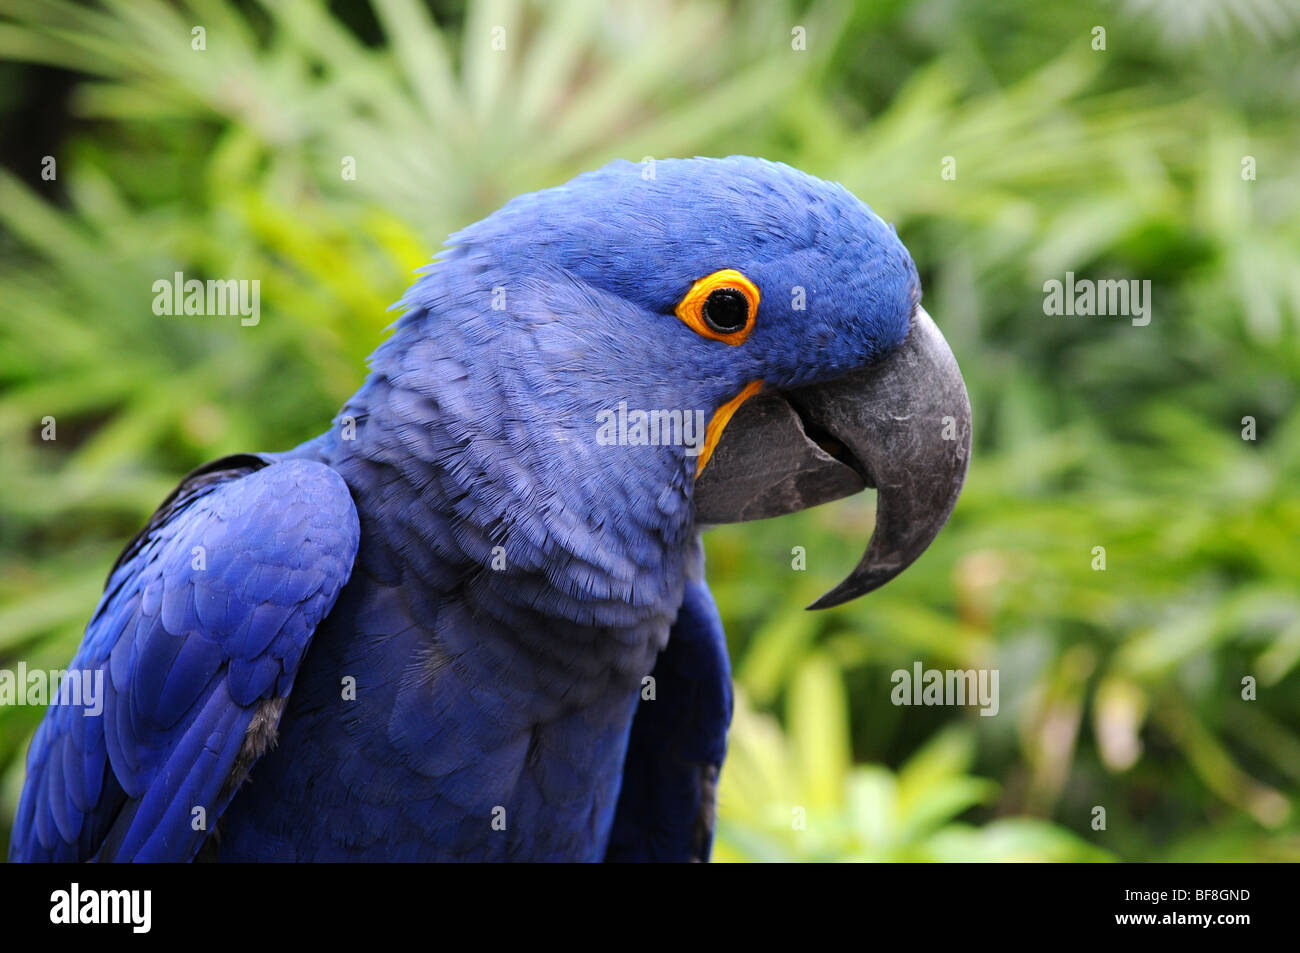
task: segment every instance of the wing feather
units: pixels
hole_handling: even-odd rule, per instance
[[[359,524],[354,504],[342,477],[321,463],[243,455],[223,459],[190,474],[119,556],[70,670],[103,674],[103,708],[97,715],[83,705],[51,704],[31,743],[10,853],[13,860],[192,860],[251,764],[245,740],[251,728],[258,736],[257,754],[266,747],[268,712],[277,720],[311,636],[349,578],[359,542]],[[202,807],[205,824],[193,823]]]
[[[707,862],[711,850],[715,816],[715,788],[726,749],[726,736],[732,713],[731,675],[723,627],[715,604],[702,578],[687,581],[683,604],[654,670],[655,699],[641,701],[633,722],[615,819],[606,853],[606,861]]]

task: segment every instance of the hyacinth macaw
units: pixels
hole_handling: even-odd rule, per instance
[[[369,376],[326,433],[288,452],[227,456],[190,473],[118,558],[70,671],[104,671],[103,715],[90,717],[73,703],[51,705],[31,744],[10,854],[14,860],[707,860],[731,706],[730,672],[720,619],[703,577],[700,531],[709,524],[777,516],[876,486],[878,523],[859,567],[813,607],[836,605],[879,586],[909,566],[946,522],[964,478],[971,434],[965,386],[945,341],[921,306],[917,269],[893,229],[850,192],[779,163],[738,157],[613,164],[513,202],[457,235],[405,295],[392,336],[373,354]],[[597,440],[598,423],[618,407],[681,412],[681,432],[657,441],[632,425],[618,440]],[[691,441],[685,427],[699,409],[707,421],[705,439]]]

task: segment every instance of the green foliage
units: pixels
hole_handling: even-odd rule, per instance
[[[847,732],[850,709],[837,666],[821,653],[807,654],[792,680],[786,711],[789,731],[784,733],[773,717],[753,711],[742,691],[735,715],[732,746],[720,790],[717,859],[776,861],[933,861],[1108,860],[1110,855],[1055,825],[1030,817],[1001,819],[977,828],[953,820],[975,806],[993,802],[997,784],[968,774],[975,757],[975,734],[961,725],[942,730],[909,757],[896,774],[881,765],[853,765]]]
[[[55,183],[26,168],[0,176],[0,665],[60,666],[72,655],[116,551],[187,469],[224,452],[288,447],[319,432],[359,381],[396,298],[445,236],[519,194],[614,158],[754,152],[842,181],[897,225],[922,270],[928,305],[964,367],[975,413],[976,443],[969,483],[950,524],[921,562],[877,594],[816,616],[801,609],[853,565],[873,524],[869,498],[709,536],[710,576],[729,631],[740,697],[720,798],[720,859],[911,860],[1300,859],[1300,414],[1300,188],[1298,7],[1288,0],[1205,3],[812,3],[476,3],[435,16],[416,0],[379,0],[340,19],[320,0],[282,2],[1,0],[0,69],[15,78],[25,62],[78,70]],[[154,316],[152,282],[178,271],[194,277],[259,276],[262,321]],[[1065,274],[1152,280],[1153,321],[1044,316],[1042,282]],[[919,660],[927,667],[999,669],[1001,712],[893,706],[890,674]],[[35,709],[0,708],[0,828],[11,817]],[[805,27],[807,51],[790,48],[793,25]],[[190,48],[193,25],[205,26],[206,51]],[[45,416],[57,420],[57,441],[40,439]],[[1106,26],[1107,50],[1092,49],[1094,25]],[[807,550],[807,571],[792,569],[793,547]],[[493,27],[505,26],[506,50],[491,49]],[[1256,419],[1257,440],[1241,439],[1244,416]],[[1242,700],[1245,677],[1256,679],[1258,700]]]

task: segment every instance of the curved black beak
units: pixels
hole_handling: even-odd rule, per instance
[[[861,562],[845,580],[808,607],[812,609],[830,608],[874,590],[899,574],[920,556],[947,521],[965,480],[971,445],[970,407],[964,382],[948,344],[928,314],[918,306],[903,345],[888,358],[824,384],[784,392],[760,394],[738,408],[694,488],[698,524],[713,524],[745,521],[783,515],[854,494],[869,485],[878,490],[876,527]]]

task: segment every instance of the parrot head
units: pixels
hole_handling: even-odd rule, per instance
[[[878,520],[865,554],[850,576],[811,607],[830,607],[877,588],[912,564],[944,526],[964,482],[970,446],[970,410],[962,377],[942,335],[922,307],[917,268],[893,228],[848,191],[782,164],[746,157],[612,163],[555,188],[519,197],[489,217],[453,236],[442,262],[462,278],[459,285],[417,283],[402,304],[425,311],[468,293],[494,295],[492,309],[479,309],[466,337],[521,380],[515,391],[544,392],[555,440],[572,443],[570,424],[622,405],[636,410],[702,412],[702,434],[657,450],[683,477],[677,483],[693,508],[695,527],[775,517],[876,487]]]

